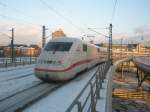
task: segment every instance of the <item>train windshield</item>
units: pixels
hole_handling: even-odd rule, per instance
[[[71,42],[49,42],[46,46],[44,50],[47,51],[69,51],[73,43]]]

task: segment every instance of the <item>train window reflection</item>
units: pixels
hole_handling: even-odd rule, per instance
[[[83,44],[83,51],[87,51],[87,45]]]
[[[49,51],[69,51],[72,45],[72,42],[49,42],[46,46],[44,50]]]

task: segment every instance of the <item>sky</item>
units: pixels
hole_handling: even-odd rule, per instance
[[[10,30],[12,27],[15,28],[15,43],[28,44],[41,44],[42,29],[42,25],[44,25],[49,29],[45,32],[49,35],[54,31],[60,28],[65,32],[67,36],[75,37],[79,38],[84,35],[94,34],[94,32],[88,30],[88,28],[97,28],[93,29],[108,36],[108,29],[106,29],[111,22],[113,25],[113,39],[126,38],[131,37],[140,36],[142,31],[142,35],[150,35],[150,0],[0,0],[0,45],[6,44],[6,45],[10,43],[10,39],[7,37],[12,35],[11,34]],[[92,38],[95,41],[101,42],[101,41],[106,39],[100,35],[96,34],[96,37]],[[4,35],[7,34],[8,36]]]

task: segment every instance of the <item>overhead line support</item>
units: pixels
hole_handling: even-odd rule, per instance
[[[46,43],[46,30],[49,30],[44,26],[46,25],[43,25],[42,30],[42,47],[43,49]]]
[[[11,54],[12,62],[14,62],[14,28],[11,29],[12,34],[11,43]]]
[[[112,25],[111,23],[109,26],[109,46],[108,51],[109,49],[108,56],[108,60],[110,60],[112,65]]]

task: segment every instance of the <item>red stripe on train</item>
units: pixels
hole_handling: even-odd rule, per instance
[[[76,63],[75,63],[67,68],[65,69],[60,70],[48,69],[39,68],[35,68],[35,71],[39,71],[52,72],[65,72],[77,66],[87,63],[91,62],[93,59],[88,59],[90,60],[86,60],[80,61]]]

